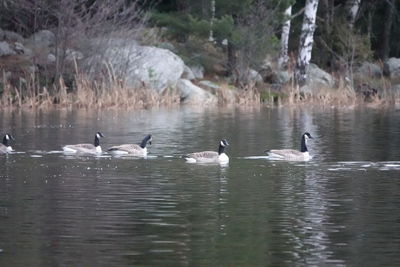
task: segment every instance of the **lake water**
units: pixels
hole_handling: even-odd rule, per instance
[[[0,112],[0,132],[12,132],[16,140],[13,144],[16,153],[0,156],[0,266],[291,266],[330,265],[373,266],[400,265],[400,110],[382,110],[290,109],[279,108],[248,110],[195,110],[185,109],[142,111],[42,111]],[[60,153],[61,145],[93,141],[94,133],[99,130],[107,136],[101,142],[103,148],[123,143],[137,143],[148,133],[153,134],[153,142],[148,159],[116,158],[109,155],[73,157]],[[308,144],[313,159],[308,162],[271,161],[264,157],[264,150],[274,148],[299,148],[301,134],[307,130],[316,138]],[[227,150],[230,160],[229,166],[188,164],[180,157],[186,153],[204,150],[217,150],[220,138],[226,138],[230,144]]]

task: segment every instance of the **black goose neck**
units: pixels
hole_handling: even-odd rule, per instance
[[[9,139],[8,141],[7,136],[4,136],[3,141],[2,140],[3,145],[8,146],[9,146]]]
[[[147,135],[142,141],[140,145],[140,147],[144,149],[145,147],[146,149],[146,146],[151,137],[151,135]]]
[[[97,147],[100,145],[100,141],[97,135],[96,134],[94,141],[94,146]]]
[[[224,153],[225,146],[224,148],[224,146],[220,144],[219,146],[218,153],[220,156],[223,152]]]
[[[305,135],[303,135],[301,141],[301,150],[299,151],[303,152],[307,152],[308,150],[306,144],[306,140]]]

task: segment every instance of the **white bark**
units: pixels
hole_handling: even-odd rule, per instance
[[[295,75],[297,83],[300,85],[304,84],[307,78],[306,72],[311,58],[312,49],[314,40],[313,37],[316,25],[316,17],[318,5],[319,0],[307,0],[306,3],[301,33],[300,40],[297,62],[296,63]]]
[[[214,41],[213,31],[213,27],[215,16],[215,0],[211,0],[211,13],[210,28],[209,37],[209,41],[212,42]]]
[[[290,6],[285,10],[284,14],[287,19],[283,24],[282,28],[281,39],[281,47],[280,54],[278,62],[279,66],[279,68],[284,68],[287,66],[288,60],[288,45],[289,35],[290,31],[291,21],[290,17],[292,13],[292,6]]]
[[[347,3],[348,8],[347,17],[349,28],[353,28],[360,6],[361,0],[348,0]]]

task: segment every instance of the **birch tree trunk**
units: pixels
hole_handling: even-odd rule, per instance
[[[347,3],[348,8],[347,19],[349,28],[351,29],[355,26],[354,25],[360,6],[361,0],[348,0]]]
[[[288,45],[289,35],[290,31],[291,21],[290,17],[292,13],[292,6],[290,6],[285,10],[284,14],[287,19],[284,23],[282,27],[281,40],[281,47],[280,54],[278,62],[279,68],[283,69],[287,67],[288,59]]]
[[[214,41],[213,32],[213,27],[215,16],[215,0],[211,0],[211,11],[210,28],[209,37],[209,41],[212,42]]]
[[[297,63],[296,61],[295,78],[298,86],[303,86],[307,78],[307,74],[306,74],[309,63],[310,62],[313,45],[314,38],[313,37],[316,25],[316,17],[318,5],[318,0],[307,0],[306,3],[301,33],[298,54]]]

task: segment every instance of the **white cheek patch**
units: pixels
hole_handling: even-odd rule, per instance
[[[97,138],[101,138],[101,137],[97,132],[96,136]]]
[[[222,142],[221,140],[220,145],[224,147],[225,145],[223,141]]]
[[[10,140],[10,138],[8,134],[6,136],[6,140]]]

